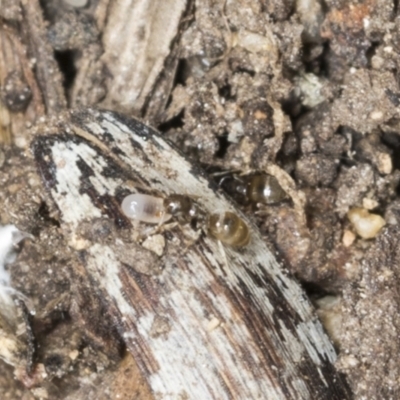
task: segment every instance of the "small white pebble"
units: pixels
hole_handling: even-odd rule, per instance
[[[48,393],[46,389],[42,387],[36,387],[38,388],[31,389],[31,391],[35,398],[40,399],[41,399],[45,400],[49,398],[49,397]]]
[[[350,210],[347,215],[354,228],[359,236],[365,239],[370,239],[376,237],[376,236],[385,224],[385,220],[379,215],[370,213],[366,209],[357,207]]]
[[[206,330],[209,332],[214,330],[215,329],[219,326],[221,322],[218,318],[214,317],[212,319],[207,322]]]
[[[349,230],[345,230],[343,235],[342,242],[345,247],[350,247],[354,242],[356,238],[355,234],[351,231]]]
[[[380,120],[382,119],[384,115],[382,111],[378,110],[375,110],[371,112],[370,117],[373,120]]]
[[[75,349],[76,350],[74,350],[69,353],[69,357],[71,360],[75,360],[79,355],[79,351]]]
[[[359,362],[355,356],[353,355],[350,355],[346,356],[342,356],[340,362],[341,360],[341,364],[344,369],[347,369],[356,367],[359,363]]]
[[[376,208],[379,204],[376,200],[364,197],[362,201],[363,205],[364,208],[368,210],[372,210]]]
[[[380,282],[384,282],[390,279],[392,279],[394,272],[390,269],[386,267],[383,267],[379,273],[378,277],[377,275],[377,280]]]
[[[71,237],[68,243],[69,246],[77,250],[83,250],[89,248],[91,243],[87,240],[82,238],[75,234],[73,235],[71,235]]]
[[[30,269],[30,268],[29,264],[25,263],[21,263],[19,264],[20,268],[20,269],[23,274],[25,274],[29,273]]]
[[[149,236],[142,244],[143,247],[155,253],[156,254],[160,257],[163,255],[165,247],[165,240],[164,236],[160,234],[156,234],[156,235]]]
[[[372,68],[377,70],[381,69],[384,65],[385,64],[385,60],[381,57],[374,55],[371,60],[371,64]]]
[[[317,300],[317,313],[321,320],[327,332],[331,339],[336,345],[340,345],[340,339],[342,335],[342,316],[340,303],[341,303],[339,296],[333,296],[329,295],[324,297]]]
[[[18,148],[22,148],[23,149],[27,147],[28,143],[26,139],[27,138],[21,137],[17,137],[14,139],[14,143]]]
[[[392,160],[390,154],[385,153],[381,152],[378,152],[377,157],[377,165],[378,171],[382,174],[389,174],[392,172],[393,166]]]

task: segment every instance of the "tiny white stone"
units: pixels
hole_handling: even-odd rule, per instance
[[[147,238],[142,244],[143,247],[153,252],[159,256],[160,257],[163,255],[165,247],[165,239],[163,235],[159,234],[155,235],[153,235]]]
[[[79,355],[79,351],[75,349],[75,350],[72,351],[68,354],[70,359],[72,360],[76,360]]]
[[[375,110],[371,112],[370,117],[373,120],[380,120],[382,119],[384,115],[382,111],[380,110]]]
[[[369,18],[363,18],[363,23],[364,29],[366,29],[370,26],[370,22]]]
[[[221,322],[218,318],[214,317],[208,321],[207,322],[206,330],[209,332],[210,332],[216,329],[221,323]]]
[[[392,160],[390,154],[385,153],[381,152],[377,152],[377,167],[379,172],[383,174],[389,174],[391,173],[393,169],[393,165]]]
[[[342,242],[345,247],[350,247],[354,242],[356,238],[355,234],[351,231],[349,230],[345,230],[343,234]]]
[[[371,199],[366,197],[362,199],[362,204],[365,209],[369,210],[369,211],[374,209],[378,207],[379,205],[378,201],[374,199]]]
[[[358,235],[365,239],[370,239],[376,237],[376,236],[385,224],[385,221],[380,215],[369,213],[366,209],[357,207],[352,209],[348,213],[348,217]]]

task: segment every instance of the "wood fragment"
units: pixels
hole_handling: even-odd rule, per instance
[[[79,250],[80,259],[93,286],[91,290],[106,307],[115,327],[138,364],[140,372],[156,397],[165,399],[236,398],[307,399],[318,398],[343,399],[351,397],[347,385],[335,371],[336,353],[298,283],[286,275],[266,246],[257,228],[236,209],[206,178],[203,173],[190,163],[152,129],[135,120],[130,120],[112,112],[87,109],[71,113],[56,121],[49,135],[37,136],[33,143],[33,150],[43,182],[59,210],[63,229],[68,234],[70,246]],[[139,191],[163,197],[173,193],[185,193],[199,200],[208,213],[230,211],[242,216],[251,230],[250,244],[239,250],[223,245],[205,233],[188,247],[184,246],[185,236],[179,225],[163,233],[167,243],[164,254],[157,259],[161,267],[145,273],[140,263],[155,263],[157,258],[143,256],[148,250],[142,247],[140,241],[132,241],[136,228],[122,212],[120,205],[126,193]],[[111,221],[115,229],[101,229],[105,236],[82,234],[81,224],[94,224],[98,221]],[[220,323],[209,330],[210,321],[217,318]]]

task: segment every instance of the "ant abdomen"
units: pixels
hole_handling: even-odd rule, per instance
[[[250,237],[250,231],[247,225],[237,214],[228,211],[220,214],[213,214],[209,216],[207,226],[209,234],[216,239],[220,240],[224,244],[234,247],[242,247],[248,244]]]
[[[246,192],[247,197],[251,202],[255,203],[270,204],[274,204],[279,202],[287,198],[287,195],[280,185],[278,181],[274,176],[265,174],[259,174],[248,177],[248,182]]]

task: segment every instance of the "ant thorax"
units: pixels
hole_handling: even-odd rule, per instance
[[[205,212],[201,209],[197,202],[187,195],[173,194],[168,196],[164,200],[164,207],[167,213],[178,219],[185,223],[199,222],[204,221],[205,216]]]

